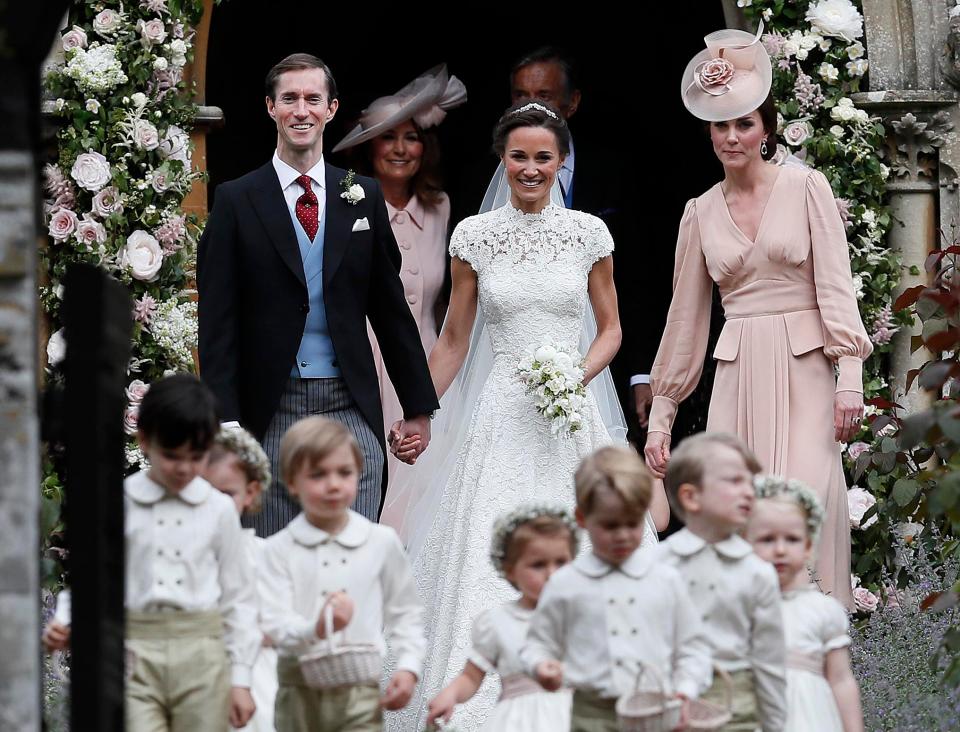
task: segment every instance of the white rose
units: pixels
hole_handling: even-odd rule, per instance
[[[119,192],[115,186],[105,187],[95,195],[92,202],[93,208],[93,212],[104,219],[114,213],[122,211],[122,205]]]
[[[886,180],[889,176],[890,172],[890,168],[881,162],[880,166],[880,170],[881,176]]]
[[[796,120],[785,125],[783,132],[783,139],[790,145],[794,147],[799,147],[811,137],[813,133],[813,129],[811,125],[808,121]]]
[[[865,48],[861,42],[857,41],[847,47],[846,52],[850,60],[855,60],[863,57],[865,53]]]
[[[119,263],[121,267],[128,269],[133,277],[142,281],[154,281],[157,277],[163,262],[163,252],[157,240],[144,230],[137,230],[128,237],[126,244],[121,251]]]
[[[78,217],[72,210],[61,208],[53,213],[50,220],[48,230],[49,235],[56,241],[64,241],[72,235],[76,230],[78,222]]]
[[[135,142],[138,147],[144,150],[153,150],[159,147],[160,142],[158,130],[154,125],[147,121],[138,119],[134,122],[133,129],[133,137]]]
[[[817,47],[822,39],[820,35],[813,33],[807,33],[801,37],[800,44],[801,49],[809,51]]]
[[[831,118],[837,121],[846,122],[851,120],[855,115],[856,110],[849,106],[838,104],[832,108],[830,114]]]
[[[856,296],[859,298],[863,296],[863,291],[864,283],[862,277],[858,274],[854,274],[852,277],[852,281]]]
[[[98,114],[101,105],[98,100],[90,98],[86,100],[85,105],[85,109],[90,112],[94,114]]]
[[[865,523],[863,523],[864,514],[877,503],[873,495],[864,489],[857,486],[852,486],[847,492],[847,498],[850,527],[856,529],[865,529],[876,522],[877,516],[873,516]]]
[[[743,7],[751,6],[753,2],[753,0],[737,0],[737,6],[742,8]]]
[[[64,286],[61,284],[57,284],[53,289],[53,293],[58,300],[63,300],[64,294]]]
[[[856,121],[863,124],[869,122],[869,115],[866,110],[860,109],[855,109],[853,116]]]
[[[789,58],[796,55],[800,49],[799,48],[799,43],[792,40],[788,40],[783,43],[782,51],[785,58]]]
[[[124,391],[130,403],[134,405],[140,405],[150,386],[141,380],[137,379],[130,382]]]
[[[137,27],[140,33],[142,45],[146,47],[153,45],[162,43],[167,37],[167,33],[162,20],[158,19],[153,19],[148,21],[142,20],[138,21]]]
[[[92,24],[94,29],[98,34],[107,35],[114,33],[119,28],[121,21],[121,15],[114,10],[110,9],[105,9],[96,15]]]
[[[99,191],[110,181],[111,173],[109,164],[103,155],[95,151],[89,151],[79,155],[71,168],[71,175],[80,187],[93,192]]]
[[[65,99],[61,98],[56,98],[54,105],[55,110],[58,112],[62,111],[66,104]]]
[[[558,352],[552,346],[544,345],[537,349],[534,355],[535,359],[536,360],[542,363],[549,361],[555,358]]]
[[[86,215],[83,220],[78,223],[75,235],[77,240],[86,246],[88,251],[92,251],[96,245],[102,244],[106,241],[107,233],[103,225]]]
[[[137,92],[132,94],[130,98],[130,102],[138,109],[142,108],[146,105],[148,100],[146,95],[141,92]]]
[[[189,137],[185,131],[175,125],[170,125],[167,129],[160,143],[159,149],[159,153],[162,158],[172,160],[178,160],[182,162],[185,168],[189,169],[191,162],[189,151]]]
[[[762,11],[762,16],[764,21],[769,22],[773,15],[773,11],[771,8],[767,8]]]
[[[52,366],[59,364],[65,358],[66,352],[66,341],[64,335],[64,331],[62,328],[51,334],[46,349],[48,364]]]
[[[153,67],[155,70],[162,71],[166,70],[168,67],[168,63],[167,59],[161,56],[159,56],[154,60]]]
[[[876,224],[876,215],[873,209],[865,209],[861,216],[861,221],[871,227]]]
[[[352,184],[348,190],[348,193],[351,199],[355,201],[359,201],[365,199],[365,194],[364,190],[360,184]]]
[[[61,37],[61,41],[64,51],[69,51],[75,48],[87,48],[87,36],[84,30],[78,26],[74,25],[71,30],[66,33]]]
[[[177,39],[170,43],[171,61],[171,65],[177,68],[183,67],[186,63],[187,60],[186,55],[187,47],[186,43],[182,40]]]
[[[860,77],[864,75],[867,71],[869,66],[868,60],[863,58],[858,59],[847,62],[845,66],[848,72],[851,76]]]
[[[820,38],[818,45],[821,51],[826,52],[831,48],[832,44],[831,39],[827,38]]]
[[[558,369],[562,371],[564,375],[568,375],[569,370],[573,368],[573,360],[569,355],[563,352],[558,352],[554,360],[555,363]]]
[[[162,170],[158,170],[153,173],[151,177],[151,185],[154,191],[158,193],[162,193],[166,191],[170,188],[170,182],[168,178],[168,174]]]
[[[819,75],[825,80],[829,82],[834,82],[838,80],[839,76],[839,69],[832,64],[824,62],[818,68]]]
[[[809,53],[808,49],[801,48],[797,50],[795,55],[798,60],[804,60],[808,57]]]
[[[829,128],[829,132],[834,136],[839,139],[840,139],[844,136],[845,132],[844,128],[838,125],[834,125]]]
[[[863,18],[860,13],[850,0],[822,0],[808,8],[805,18],[815,30],[822,35],[840,38],[848,42],[852,42],[863,35]]]

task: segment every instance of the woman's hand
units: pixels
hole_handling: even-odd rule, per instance
[[[670,449],[671,435],[660,432],[649,432],[647,436],[644,452],[646,463],[648,467],[655,477],[662,479],[664,478],[670,458]]]
[[[444,689],[429,703],[427,720],[428,724],[436,724],[439,722],[445,723],[450,721],[457,703],[456,696],[456,690],[450,686]]]
[[[863,394],[853,391],[839,391],[835,393],[834,408],[835,440],[839,442],[849,442],[860,429],[864,412]]]

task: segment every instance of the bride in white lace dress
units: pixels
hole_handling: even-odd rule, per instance
[[[614,243],[601,219],[550,203],[550,190],[570,142],[564,121],[544,105],[534,103],[512,107],[497,126],[495,147],[502,157],[512,197],[508,205],[460,222],[451,239],[453,290],[446,322],[429,364],[441,402],[441,414],[464,395],[461,375],[459,394],[447,394],[466,358],[475,316],[484,321],[493,360],[476,402],[465,423],[441,429],[419,464],[400,473],[418,490],[432,483],[436,491],[409,503],[408,524],[399,528],[412,553],[414,575],[425,607],[428,647],[423,676],[407,709],[388,717],[388,730],[410,732],[422,729],[429,701],[461,670],[470,650],[470,627],[479,612],[515,598],[516,592],[494,572],[489,560],[490,529],[497,516],[530,499],[558,500],[573,507],[573,473],[581,458],[613,440],[590,388],[581,429],[564,438],[553,437],[547,419],[538,414],[516,373],[518,362],[542,344],[579,344],[587,306],[592,304],[598,330],[586,354],[585,383],[603,373],[620,345],[620,331],[610,256]],[[479,730],[496,700],[497,682],[492,680],[452,718],[458,732]],[[655,496],[655,508],[665,512],[666,500],[661,491]],[[646,543],[657,541],[648,517]],[[405,442],[394,447],[401,457],[408,453]]]

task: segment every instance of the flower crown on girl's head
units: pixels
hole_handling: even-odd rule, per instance
[[[258,441],[247,430],[237,427],[221,428],[215,439],[215,443],[226,451],[235,455],[246,467],[256,480],[260,482],[262,490],[266,491],[269,487],[271,482],[271,472],[269,459]]]
[[[500,516],[494,523],[490,555],[491,561],[498,574],[505,577],[504,563],[513,534],[520,526],[538,518],[548,516],[561,520],[569,530],[572,538],[572,553],[576,555],[579,543],[577,523],[572,513],[561,503],[539,501],[523,503],[511,511]]]
[[[806,521],[807,530],[812,542],[817,540],[823,519],[823,508],[818,498],[808,486],[801,481],[793,479],[788,480],[779,476],[769,475],[759,475],[754,477],[754,488],[756,497],[760,499],[771,499],[783,497],[794,502],[803,510]]]

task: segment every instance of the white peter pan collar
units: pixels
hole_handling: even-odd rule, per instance
[[[333,541],[347,548],[356,548],[363,544],[371,533],[373,524],[369,520],[353,511],[348,509],[348,521],[345,527],[334,536],[329,533],[310,524],[304,513],[297,515],[288,526],[289,531],[296,542],[307,547],[313,547]]]
[[[682,529],[664,543],[676,554],[686,557],[696,554],[708,546],[707,541],[687,529]],[[721,541],[709,545],[719,554],[727,559],[741,559],[753,552],[751,545],[739,535],[734,534]]]
[[[580,555],[573,563],[574,568],[586,575],[593,578],[600,578],[612,572],[617,571],[637,579],[643,576],[651,568],[650,553],[639,547],[628,559],[618,566],[609,563],[599,558],[591,551]]]
[[[172,498],[178,498],[192,505],[200,505],[207,499],[213,489],[207,481],[198,476],[178,493],[171,493],[149,478],[146,471],[142,471],[126,479],[124,487],[125,494],[138,503],[149,505],[154,504],[167,497]]]

